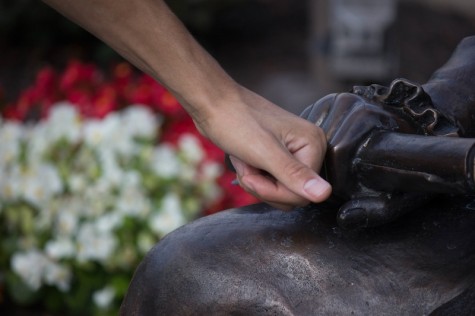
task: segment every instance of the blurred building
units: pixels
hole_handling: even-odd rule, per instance
[[[450,11],[463,15],[470,17],[475,17],[475,1],[465,0],[400,0],[403,1],[423,4],[429,7]]]
[[[468,20],[475,20],[475,1],[454,0],[309,0],[310,9],[309,54],[311,68],[319,87],[324,91],[330,91],[341,90],[345,83],[363,84],[371,82],[384,83],[401,74],[401,62],[407,64],[408,58],[415,59],[423,63],[428,59],[433,59],[432,71],[439,66],[438,62],[443,62],[447,56],[440,58],[431,54],[416,52],[413,48],[409,58],[407,52],[409,46],[422,48],[425,46],[432,51],[438,46],[444,46],[447,38],[457,37],[460,31],[449,28],[454,24],[450,17],[463,17]],[[424,13],[410,20],[415,15],[407,9]],[[439,15],[442,19],[437,22],[432,18]],[[434,39],[433,34],[443,35],[438,39]],[[401,56],[401,49],[405,49],[406,56]],[[443,33],[440,28],[447,28]],[[405,8],[404,12],[400,12],[401,8]],[[427,11],[420,10],[425,7]]]
[[[397,16],[397,0],[314,0],[312,10],[312,18],[314,22],[311,28],[311,58],[315,73],[321,87],[332,86],[335,82],[344,81],[360,82],[373,81],[380,82],[392,77],[397,70],[397,46],[392,28]]]
[[[362,1],[348,0],[334,0],[329,2],[328,45],[328,61],[334,75],[339,78],[348,79],[355,79],[366,78],[376,80],[384,79],[390,76],[393,72],[397,58],[394,52],[395,48],[390,45],[392,41],[390,29],[396,19],[396,0],[366,0]]]

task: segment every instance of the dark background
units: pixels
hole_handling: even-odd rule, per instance
[[[305,1],[285,0],[209,0],[199,1],[176,0],[168,2],[180,18],[205,47],[237,81],[293,112],[297,112],[324,94],[317,84],[310,63],[312,57],[309,52],[310,24],[309,3]],[[0,85],[3,89],[3,101],[13,101],[22,90],[31,83],[37,70],[48,63],[60,69],[73,57],[86,61],[92,61],[107,70],[121,58],[94,37],[61,16],[40,1],[34,0],[0,0]],[[474,34],[474,20],[453,12],[434,9],[409,2],[401,2],[398,6],[398,18],[395,25],[399,54],[398,76],[422,83],[428,79],[431,73],[445,62],[456,45],[463,37]],[[358,82],[346,82],[335,86],[336,91],[346,90]]]

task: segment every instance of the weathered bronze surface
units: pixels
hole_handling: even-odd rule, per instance
[[[475,139],[459,137],[459,127],[434,106],[429,95],[420,86],[403,79],[398,79],[393,81],[388,88],[376,85],[365,87],[355,87],[351,93],[332,94],[318,101],[303,112],[302,116],[323,128],[326,133],[328,141],[328,149],[323,168],[323,173],[333,186],[333,200],[339,208],[337,216],[341,227],[349,228],[375,226],[388,222],[408,211],[418,208],[437,193],[450,194],[469,194],[475,192],[474,171]]]
[[[137,269],[122,307],[123,315],[475,315],[475,203],[470,196],[474,194],[474,143],[475,123],[475,36],[461,42],[448,63],[438,70],[427,84],[421,86],[402,79],[395,80],[388,88],[379,86],[357,87],[352,92],[327,96],[305,110],[302,116],[322,127],[327,135],[329,147],[323,172],[334,187],[334,195],[328,203],[312,205],[289,212],[282,212],[262,204],[230,210],[200,219],[169,234],[153,248]]]

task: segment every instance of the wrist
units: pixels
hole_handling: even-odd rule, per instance
[[[228,120],[229,116],[233,116],[236,111],[245,111],[243,107],[244,103],[245,95],[250,92],[230,78],[214,83],[208,80],[203,81],[183,93],[177,93],[177,98],[190,115],[201,133],[206,137],[211,138],[213,127],[219,125],[223,122]]]

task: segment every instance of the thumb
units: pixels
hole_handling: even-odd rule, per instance
[[[318,203],[327,199],[330,195],[332,190],[330,184],[321,177],[312,169],[297,159],[293,156],[289,154],[275,160],[281,161],[277,166],[277,171],[271,170],[272,175],[284,186],[294,193],[305,198],[310,201]]]

